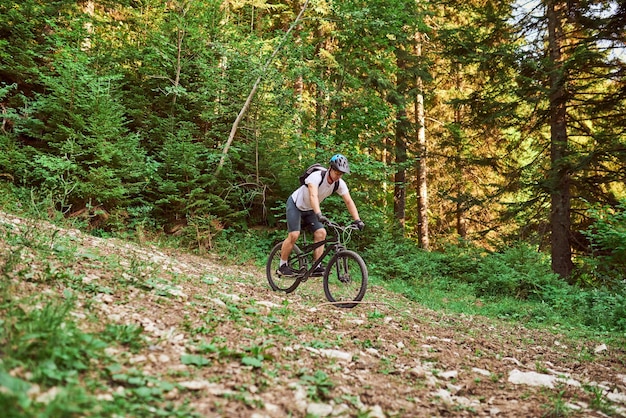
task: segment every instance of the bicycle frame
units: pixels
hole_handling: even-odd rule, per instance
[[[347,249],[342,241],[339,231],[340,226],[331,222],[328,226],[332,228],[334,232],[330,238],[315,243],[306,243],[306,233],[304,230],[304,238],[305,244],[300,248],[301,252],[295,255],[299,262],[299,265],[303,265],[308,266],[309,258],[318,247],[326,246],[325,250],[319,258],[314,260],[308,270],[299,273],[297,277],[298,283],[307,280],[311,275],[316,266],[332,252],[337,252]]]
[[[326,238],[319,242],[307,242],[306,230],[304,231],[303,242],[295,246],[287,261],[290,266],[296,267],[295,274],[282,277],[279,271],[282,246],[284,242],[276,243],[270,252],[266,266],[266,273],[270,287],[275,291],[283,291],[289,294],[295,291],[298,286],[313,276],[315,268],[326,258],[330,257],[322,276],[322,285],[327,299],[338,307],[345,308],[351,308],[357,306],[364,296],[367,288],[368,273],[366,264],[359,254],[347,249],[347,244],[350,240],[352,233],[359,228],[353,224],[344,226],[329,221],[326,225],[330,230]],[[316,250],[322,252],[318,258],[313,255]],[[325,246],[324,250],[320,251],[321,246]]]

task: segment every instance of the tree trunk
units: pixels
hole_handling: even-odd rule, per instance
[[[427,155],[427,147],[425,129],[425,115],[423,89],[423,80],[418,76],[417,83],[417,93],[415,103],[415,113],[417,133],[418,159],[417,169],[418,195],[418,241],[421,248],[425,250],[430,250],[428,220]],[[417,33],[415,53],[419,58],[422,54],[421,49],[420,35]]]
[[[397,169],[394,180],[394,213],[395,219],[400,228],[398,235],[404,235],[404,231],[406,218],[406,169],[405,167],[407,159],[406,140],[406,131],[405,127],[407,118],[405,109],[398,109],[397,114],[395,142],[395,160]]]
[[[573,269],[570,239],[570,199],[570,170],[566,161],[568,154],[568,143],[566,113],[567,109],[567,100],[564,82],[562,49],[563,39],[562,21],[566,3],[555,0],[548,0],[546,4],[547,8],[548,28],[548,39],[550,58],[552,68],[550,72],[550,99],[551,157],[550,188],[551,198],[551,242],[552,270],[563,278],[569,278]]]
[[[393,101],[396,108],[395,135],[395,155],[396,171],[394,181],[394,215],[396,222],[399,227],[398,236],[403,236],[405,231],[406,215],[406,174],[408,121],[406,107],[406,100],[405,96],[407,88],[406,71],[406,62],[403,56],[404,51],[398,50],[396,53],[397,66],[398,70],[396,90],[393,94]]]
[[[301,139],[303,132],[302,109],[302,105],[304,93],[304,80],[301,71],[296,77],[294,83],[294,109],[293,113],[294,121],[297,137]],[[303,42],[302,37],[302,27],[299,23],[294,29],[293,37],[296,50],[300,52],[300,60],[304,62],[304,58],[302,55],[302,46]],[[294,2],[294,7],[297,7],[298,2]],[[297,13],[297,10],[293,11]]]
[[[85,37],[81,45],[81,50],[85,51],[90,50],[92,46],[91,37],[94,33],[93,25],[91,21],[89,21],[84,24],[84,26],[88,35],[89,36]],[[92,0],[88,0],[83,6],[83,12],[93,18],[95,13],[95,5]]]
[[[455,210],[457,234],[464,239],[467,237],[468,227],[468,222],[465,214],[467,209],[465,184],[464,180],[465,172],[465,163],[463,159],[463,137],[459,136],[456,143],[457,150],[456,153],[456,172],[455,174],[456,206]],[[453,67],[455,74],[455,83],[457,91],[462,91],[461,69],[461,64],[455,63]],[[460,105],[454,105],[454,121],[460,130],[462,130],[463,119]]]

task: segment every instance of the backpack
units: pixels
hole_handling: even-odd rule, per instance
[[[310,166],[299,176],[299,180],[301,185],[305,185],[305,179],[315,171],[322,171],[322,179],[319,184],[318,187],[322,185],[326,171],[327,171],[323,165],[319,163],[315,163]],[[335,181],[333,193],[337,191],[340,181]]]

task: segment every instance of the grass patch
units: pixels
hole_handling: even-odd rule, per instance
[[[74,307],[74,299],[67,293],[64,299],[16,298],[5,285],[3,289],[2,314],[0,333],[0,388],[0,406],[4,414],[11,417],[54,416],[72,417],[85,416],[192,416],[186,408],[172,405],[164,400],[163,395],[175,386],[166,382],[161,382],[157,385],[148,378],[134,377],[127,373],[110,373],[117,368],[103,350],[109,345],[93,333],[83,332],[69,314]],[[104,338],[123,344],[138,333],[135,329],[108,329]],[[124,385],[124,394],[114,389],[120,385]]]

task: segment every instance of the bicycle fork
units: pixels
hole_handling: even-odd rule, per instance
[[[349,261],[347,257],[340,257],[337,261],[336,265],[336,269],[337,277],[339,281],[346,284],[351,282],[351,277],[349,269],[348,261]]]

